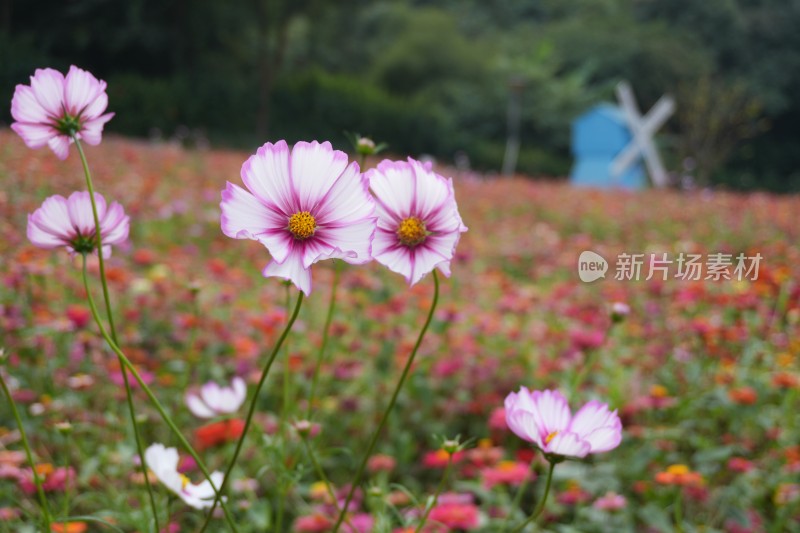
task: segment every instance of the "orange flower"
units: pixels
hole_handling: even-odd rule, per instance
[[[89,528],[85,522],[64,522],[62,523],[54,523],[50,526],[52,531],[58,533],[84,533]]]
[[[691,470],[688,466],[681,464],[675,464],[669,466],[666,471],[658,472],[655,476],[655,481],[660,484],[668,485],[689,486],[701,486],[704,482],[702,475]]]
[[[242,434],[244,427],[244,421],[240,419],[230,419],[205,425],[195,430],[195,436],[197,443],[197,448],[201,450],[216,446],[223,443],[237,440]]]
[[[747,386],[729,390],[728,396],[735,403],[741,405],[752,405],[756,403],[758,399],[758,394],[752,387]]]

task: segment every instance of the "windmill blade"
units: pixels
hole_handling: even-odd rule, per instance
[[[659,154],[650,138],[644,138],[640,140],[640,146],[653,184],[658,187],[665,187],[668,183],[668,177],[661,160]]]
[[[633,139],[613,160],[610,168],[612,176],[616,178],[622,174],[635,162],[640,158],[641,149]]]
[[[675,102],[673,98],[669,96],[662,96],[644,118],[643,129],[652,134],[660,128],[673,113],[675,109]]]
[[[619,100],[622,105],[626,118],[631,124],[632,127],[634,122],[638,122],[641,114],[639,110],[631,87],[628,82],[622,81],[616,85],[616,93]]]

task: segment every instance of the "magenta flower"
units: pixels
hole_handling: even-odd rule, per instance
[[[366,173],[378,207],[378,227],[373,245],[373,255],[376,260],[391,270],[404,276],[410,285],[414,285],[436,267],[446,276],[450,276],[450,262],[454,255],[461,233],[467,231],[458,212],[451,179],[446,179],[421,163],[409,157],[408,162],[383,160],[376,168]]]
[[[221,228],[224,234],[232,238],[257,240],[265,246],[273,258],[263,271],[265,277],[277,277],[289,280],[307,295],[311,292],[311,265],[321,260],[335,258],[354,264],[362,264],[371,260],[371,246],[376,224],[375,204],[369,194],[366,179],[360,174],[357,163],[348,164],[346,153],[332,149],[330,142],[297,142],[291,151],[284,140],[275,144],[266,143],[242,165],[241,174],[246,190],[229,182],[222,194]]]
[[[621,441],[622,426],[616,411],[610,412],[607,405],[596,401],[586,403],[573,417],[566,399],[557,391],[548,390],[531,392],[523,386],[519,393],[511,393],[505,398],[506,421],[509,427],[517,436],[536,445],[543,453],[561,456],[584,457],[588,454],[608,451],[617,447]]]
[[[36,211],[28,216],[27,236],[31,243],[40,248],[49,249],[64,247],[71,253],[91,253],[96,248],[96,236],[90,196],[88,192],[74,192],[66,199],[58,194],[47,198]],[[125,213],[121,205],[116,202],[107,207],[105,199],[102,195],[95,193],[95,198],[100,224],[104,258],[110,256],[112,245],[123,243],[127,239],[129,231],[129,218]]]
[[[48,145],[60,160],[67,159],[73,135],[91,145],[100,144],[104,125],[113,117],[114,113],[104,113],[109,102],[106,92],[106,83],[97,79],[90,73],[72,65],[66,76],[52,68],[37,69],[31,79],[31,86],[18,84],[12,100],[11,113],[15,121],[11,127],[23,140],[29,148],[38,148]]]

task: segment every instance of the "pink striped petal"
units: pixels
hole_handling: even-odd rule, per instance
[[[68,72],[64,81],[64,90],[63,94],[64,102],[64,107],[69,114],[76,117],[88,106],[95,101],[104,90],[104,86],[90,73],[73,65]]]
[[[51,122],[46,111],[36,98],[32,88],[22,84],[16,86],[14,95],[12,101],[11,114],[15,121],[26,123],[37,123],[42,124]]]
[[[53,138],[58,137],[58,133],[51,125],[19,122],[14,122],[11,127],[22,139],[26,146],[33,149],[40,148],[48,144]],[[68,152],[68,143],[67,150]]]

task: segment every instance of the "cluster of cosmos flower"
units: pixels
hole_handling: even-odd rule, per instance
[[[265,144],[241,166],[242,186],[229,182],[221,194],[221,229],[230,238],[257,240],[272,256],[262,275],[290,280],[306,296],[312,291],[311,265],[326,259],[337,259],[360,266],[374,259],[414,285],[435,269],[450,277],[450,264],[461,234],[467,230],[458,212],[452,180],[437,174],[431,166],[410,158],[406,161],[385,160],[365,173],[341,151],[334,150],[329,142],[297,142],[291,149],[285,141]],[[66,76],[52,69],[37,70],[29,85],[18,85],[12,101],[13,128],[31,149],[48,145],[59,158],[66,159],[71,144],[79,139],[93,145],[100,143],[103,126],[114,114],[107,112],[106,83],[73,65]],[[518,393],[510,393],[505,401],[505,419],[509,428],[519,437],[535,445],[553,465],[570,457],[578,458],[616,448],[621,440],[621,419],[603,403],[591,400],[573,415],[564,396],[556,391],[530,391],[523,386]],[[34,245],[49,249],[63,247],[73,254],[85,255],[96,252],[98,226],[105,256],[128,237],[130,221],[120,204],[107,202],[99,193],[75,192],[68,197],[50,196],[28,219],[27,237]],[[223,484],[223,473],[215,472],[197,486],[179,471],[178,450],[156,443],[146,449],[145,462],[157,479],[189,505],[199,509],[213,506],[216,488]],[[227,388],[210,383],[185,398],[188,409],[197,416],[205,419],[233,416],[246,400],[247,383],[237,376]],[[464,503],[443,500],[435,513],[446,514]]]

